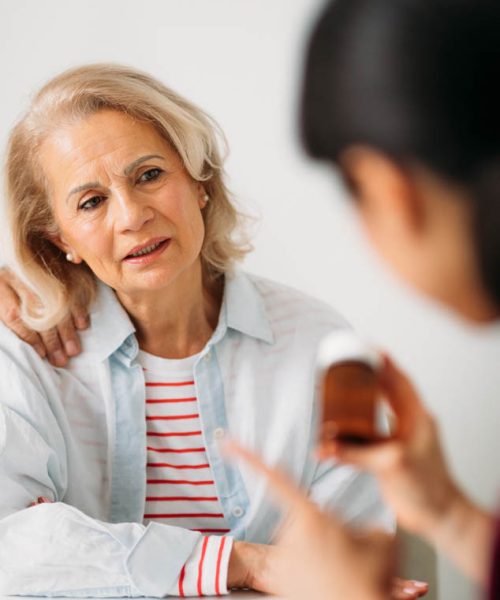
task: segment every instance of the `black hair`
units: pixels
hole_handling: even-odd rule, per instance
[[[500,0],[334,0],[326,5],[312,33],[307,54],[301,108],[302,135],[306,148],[312,156],[336,163],[344,149],[355,144],[368,145],[383,152],[400,163],[418,161],[438,174],[465,187],[472,202],[473,232],[479,267],[485,287],[496,303],[500,306]]]

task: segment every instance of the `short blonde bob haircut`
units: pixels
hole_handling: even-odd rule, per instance
[[[167,140],[180,156],[186,170],[194,180],[202,182],[211,200],[203,211],[205,234],[201,257],[205,282],[230,270],[236,260],[241,259],[251,248],[240,227],[243,215],[234,206],[223,180],[223,159],[219,147],[226,148],[225,139],[219,127],[208,115],[149,75],[130,67],[111,64],[93,64],[68,70],[48,82],[35,96],[27,112],[12,130],[8,146],[6,168],[6,187],[7,205],[12,235],[12,247],[15,267],[34,294],[22,299],[21,314],[23,320],[36,330],[48,329],[58,322],[76,305],[88,308],[95,294],[96,278],[86,265],[68,263],[63,252],[50,241],[58,231],[52,214],[48,185],[37,160],[38,149],[45,139],[59,127],[72,123],[105,109],[121,111],[137,120],[152,124],[163,138]]]

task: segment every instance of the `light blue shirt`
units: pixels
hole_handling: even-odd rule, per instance
[[[199,533],[158,523],[143,525],[146,485],[145,381],[137,360],[138,346],[133,325],[112,290],[101,284],[91,313],[92,327],[82,335],[83,352],[65,369],[54,368],[8,330],[0,328],[0,594],[122,596],[165,596],[172,590],[181,569],[199,539]],[[267,495],[265,481],[243,465],[223,460],[217,441],[227,433],[258,454],[270,465],[283,468],[321,505],[333,509],[348,522],[377,524],[391,529],[393,519],[382,504],[374,479],[348,466],[329,463],[316,464],[311,455],[316,440],[314,389],[315,360],[318,343],[326,333],[347,328],[345,321],[324,304],[290,288],[239,272],[226,276],[223,302],[217,326],[195,365],[195,383],[205,445],[225,518],[235,539],[270,543],[281,515]],[[41,495],[55,501],[28,508]]]

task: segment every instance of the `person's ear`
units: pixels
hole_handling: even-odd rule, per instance
[[[200,209],[204,209],[208,203],[210,199],[210,198],[204,187],[201,183],[197,183],[198,202]]]
[[[341,156],[340,165],[351,187],[351,191],[355,195],[362,221],[370,236],[376,240],[388,235],[400,238],[402,234],[418,235],[421,231],[424,223],[425,211],[421,201],[417,186],[407,170],[383,153],[366,146],[354,146],[347,149]]]
[[[82,263],[82,259],[71,246],[71,245],[66,242],[64,238],[58,234],[53,235],[49,235],[50,241],[65,254],[67,261],[76,264]]]

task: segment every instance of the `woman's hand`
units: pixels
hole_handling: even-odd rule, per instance
[[[43,332],[37,332],[27,327],[20,317],[20,295],[27,295],[31,293],[15,275],[9,269],[4,268],[0,270],[0,320],[20,338],[32,346],[42,358],[46,356],[53,366],[63,367],[67,364],[69,357],[78,355],[81,350],[78,331],[86,329],[89,325],[89,319],[87,314],[84,310],[76,309],[62,321],[58,326]]]
[[[235,541],[233,545],[228,567],[228,589],[252,589],[266,593],[277,594],[278,590],[277,582],[274,582],[268,574],[269,568],[276,558],[276,548],[269,545]]]
[[[292,565],[288,563],[290,550],[296,549],[302,559],[302,545],[299,540],[290,539],[290,544],[295,544],[287,550],[282,550],[281,545],[273,546],[235,541],[230,559],[228,571],[228,589],[252,589],[266,593],[285,595],[293,600],[295,592],[289,591],[290,575],[288,570]],[[310,598],[314,599],[313,590],[318,584],[318,598],[329,600],[329,592],[322,594],[319,587],[322,583],[317,583],[317,570],[323,568],[331,571],[331,564],[324,564],[329,560],[335,559],[327,552],[321,559],[320,564],[315,564],[313,569],[307,572],[303,570],[305,565],[301,564],[296,576],[304,580],[296,592],[296,597],[301,599]],[[426,594],[428,587],[427,583],[411,580],[406,580],[395,577],[391,581],[391,587],[389,596],[383,596],[395,600],[414,600]],[[380,543],[377,543],[378,534],[366,536],[356,536],[358,542],[363,553],[380,552],[384,553],[387,548],[392,552],[392,539],[381,533]],[[329,535],[324,533],[328,528],[323,527],[324,515],[321,515],[321,521],[317,524],[321,529],[320,537]],[[319,547],[325,546],[317,536],[311,543],[320,541]],[[285,537],[290,538],[295,534],[290,529]],[[331,595],[332,599],[340,598],[335,590]],[[354,565],[357,573],[357,556]],[[382,555],[382,562],[386,561]],[[287,584],[283,584],[284,577]],[[307,534],[314,535],[313,531]]]
[[[381,600],[391,597],[397,600],[418,598],[428,590],[426,584],[401,580],[392,580],[393,562],[393,537],[381,532],[362,533],[349,531],[334,518],[323,513],[298,490],[281,474],[266,467],[254,456],[231,441],[226,446],[228,453],[243,459],[252,467],[267,478],[272,489],[290,512],[275,546],[260,546],[247,543],[233,565],[233,575],[239,575],[236,587],[250,587],[264,592],[278,594],[293,600],[360,600]],[[236,541],[235,552],[239,552],[238,545]]]
[[[384,498],[393,509],[401,526],[422,536],[445,551],[470,575],[480,581],[484,579],[488,561],[487,556],[492,528],[491,519],[468,500],[455,483],[448,469],[441,446],[436,423],[430,414],[426,411],[409,379],[393,363],[389,358],[385,357],[381,378],[382,389],[398,420],[398,428],[395,438],[388,441],[365,446],[351,445],[335,441],[324,444],[319,451],[321,457],[334,457],[338,460],[372,472],[378,479]]]
[[[373,472],[377,476],[386,500],[395,511],[400,525],[413,532],[423,535],[433,531],[458,497],[459,492],[448,471],[440,444],[436,423],[421,403],[415,390],[410,381],[392,362],[389,358],[385,357],[380,377],[382,390],[386,398],[397,416],[398,426],[396,437],[390,441],[363,446],[344,443],[337,441],[327,442],[321,446],[319,453],[321,458],[334,457],[339,460]]]

